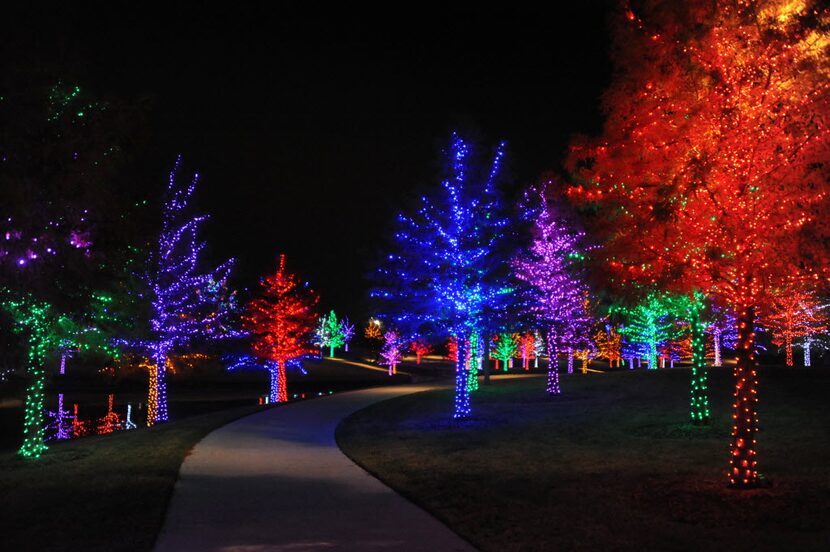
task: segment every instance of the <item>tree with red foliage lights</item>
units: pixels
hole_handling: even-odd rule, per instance
[[[422,357],[432,352],[432,346],[423,338],[419,337],[410,342],[410,349],[416,356],[416,364],[419,365],[421,364]]]
[[[830,175],[830,77],[830,11],[817,0],[799,2],[720,0],[677,3],[645,0],[622,11],[614,29],[616,77],[603,102],[607,118],[600,139],[576,140],[567,163],[576,180],[569,196],[589,212],[605,238],[607,261],[618,281],[657,284],[682,293],[700,289],[736,311],[738,334],[733,439],[728,477],[731,487],[750,488],[764,485],[756,459],[757,385],[754,326],[757,316],[771,304],[769,289],[810,280],[815,287],[828,285],[828,182]]]
[[[277,271],[261,280],[261,297],[251,300],[247,306],[247,312],[242,318],[244,328],[252,334],[252,349],[255,355],[261,359],[275,363],[277,367],[277,402],[288,402],[286,381],[286,362],[310,354],[314,354],[316,350],[312,343],[317,317],[315,310],[319,299],[312,289],[300,283],[296,275],[287,271],[285,267],[285,255],[280,255]]]

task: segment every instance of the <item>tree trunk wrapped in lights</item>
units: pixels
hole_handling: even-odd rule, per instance
[[[553,396],[561,394],[561,391],[559,383],[558,360],[557,345],[557,337],[554,331],[550,330],[547,335],[549,360],[548,361],[548,369],[546,383],[546,390],[549,395]]]
[[[736,381],[736,389],[734,393],[732,443],[729,478],[730,484],[735,487],[744,488],[757,487],[761,482],[757,467],[755,434],[758,430],[758,419],[756,409],[757,399],[757,362],[755,354],[755,308],[750,306],[742,309],[739,314],[738,325],[737,362],[734,370]]]

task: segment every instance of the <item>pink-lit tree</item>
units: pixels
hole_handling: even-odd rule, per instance
[[[591,319],[585,307],[588,288],[579,270],[579,264],[584,258],[584,233],[573,228],[557,210],[543,189],[531,189],[526,193],[525,202],[528,216],[533,218],[533,238],[529,248],[513,261],[516,278],[528,284],[523,291],[522,309],[545,329],[549,359],[547,386],[547,391],[551,396],[560,394],[557,361],[557,353],[561,347],[567,347],[569,351],[575,346],[579,336],[588,334]]]
[[[384,343],[380,353],[383,360],[381,364],[388,366],[388,372],[389,376],[397,374],[397,365],[400,364],[402,356],[402,341],[399,334],[396,330],[388,330],[384,335]]]

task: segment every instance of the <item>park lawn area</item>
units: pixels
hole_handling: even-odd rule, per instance
[[[140,551],[151,550],[164,520],[165,513],[182,461],[196,443],[209,432],[236,419],[268,407],[247,406],[190,417],[149,429],[140,429],[78,439],[54,444],[37,460],[26,459],[9,452],[0,453],[0,536],[3,550]]]
[[[337,428],[337,441],[345,453],[377,477],[433,514],[482,551],[581,550],[830,550],[830,406],[830,371],[776,367],[760,370],[758,455],[760,471],[774,484],[769,488],[740,492],[725,487],[731,424],[732,369],[711,369],[711,404],[714,420],[710,428],[687,425],[689,371],[685,369],[598,373],[562,376],[562,396],[546,398],[543,377],[501,378],[473,393],[474,418],[465,422],[451,422],[452,391],[429,391],[382,402],[353,414]]]

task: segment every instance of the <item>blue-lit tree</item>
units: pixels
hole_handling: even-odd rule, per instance
[[[189,345],[196,339],[213,339],[238,335],[228,324],[229,315],[236,310],[234,294],[228,290],[227,283],[233,263],[231,259],[210,271],[200,271],[199,256],[206,244],[198,239],[198,230],[208,216],[192,216],[189,212],[189,203],[198,182],[198,172],[187,185],[179,185],[176,179],[182,160],[178,157],[170,174],[162,215],[162,229],[146,280],[152,305],[149,338],[127,343],[143,352],[150,360],[148,404],[148,426],[168,421],[168,407],[166,377],[169,355]]]
[[[453,418],[459,419],[471,416],[469,359],[477,359],[478,354],[467,350],[474,334],[481,335],[499,324],[511,291],[506,285],[506,269],[500,251],[508,229],[508,220],[502,216],[497,186],[505,144],[498,144],[491,164],[478,163],[470,144],[454,133],[451,137],[444,179],[432,194],[421,196],[419,208],[413,214],[399,216],[393,248],[376,274],[377,285],[370,294],[380,301],[382,313],[407,335],[454,336],[458,347]]]
[[[560,394],[557,360],[559,348],[567,347],[569,351],[584,346],[589,336],[592,321],[588,307],[588,287],[582,275],[581,264],[585,257],[584,233],[573,228],[548,199],[544,190],[534,188],[527,191],[523,204],[526,218],[532,219],[532,239],[529,249],[513,261],[515,276],[526,284],[521,290],[521,304],[524,311],[534,322],[545,329],[549,359],[547,383],[547,391],[551,396]]]

